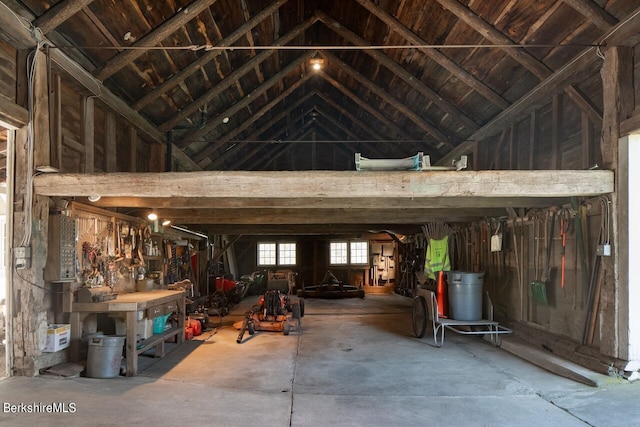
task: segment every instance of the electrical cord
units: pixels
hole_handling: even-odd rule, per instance
[[[71,290],[67,291],[58,291],[50,289],[48,289],[33,282],[27,279],[22,275],[20,274],[19,269],[16,268],[14,269],[18,277],[25,282],[32,286],[43,290],[44,291],[55,294],[68,294],[73,292]]]

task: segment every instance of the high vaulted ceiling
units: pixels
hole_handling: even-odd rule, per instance
[[[580,54],[633,12],[638,5],[636,0],[199,0],[64,0],[58,1],[24,0],[7,2],[33,15],[43,34],[145,118],[204,170],[315,169],[353,169],[354,152],[373,158],[399,158],[422,151],[436,161],[466,141],[477,139],[486,125],[514,106],[526,102],[525,95]],[[601,100],[589,90],[594,82],[576,81],[563,88],[568,97],[595,120],[602,116]],[[323,59],[322,70],[312,70],[311,59]]]
[[[505,208],[528,208],[567,203],[569,195],[588,196],[612,191],[612,175],[601,176],[587,171],[565,177],[558,189],[548,184],[563,175],[536,171],[531,175],[492,172],[419,172],[421,176],[353,173],[355,152],[369,158],[401,158],[425,152],[434,164],[446,165],[483,141],[485,149],[496,140],[496,153],[517,121],[550,108],[552,96],[562,93],[573,114],[563,124],[573,130],[585,117],[598,130],[603,121],[602,54],[609,45],[635,47],[640,41],[640,11],[637,0],[175,0],[0,0],[23,20],[0,14],[0,37],[18,48],[31,48],[40,33],[46,38],[52,67],[61,74],[71,75],[83,95],[99,98],[107,108],[118,112],[148,138],[173,148],[173,174],[116,174],[114,167],[104,176],[74,174],[35,177],[33,186],[38,194],[63,198],[103,195],[97,206],[130,210],[160,209],[163,216],[185,224],[207,227],[210,233],[318,233],[356,232],[402,225],[412,228],[431,220],[466,221],[505,213]],[[528,156],[543,158],[548,147]],[[499,182],[511,184],[506,192],[499,186]],[[319,71],[312,68],[312,62],[322,62]],[[334,186],[348,188],[348,197]],[[184,171],[199,171],[195,177]]]

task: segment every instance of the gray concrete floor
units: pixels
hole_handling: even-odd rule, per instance
[[[601,388],[593,388],[551,374],[515,357],[477,337],[448,333],[443,348],[432,347],[429,334],[423,339],[414,338],[411,328],[411,299],[395,295],[383,296],[369,295],[364,300],[356,299],[334,301],[307,299],[302,332],[284,336],[279,333],[259,332],[240,345],[236,344],[237,331],[231,325],[253,301],[246,301],[226,318],[217,333],[207,332],[158,360],[134,378],[94,379],[84,377],[68,379],[13,377],[0,382],[3,410],[0,414],[0,424],[16,426],[51,425],[78,426],[140,425],[289,426],[555,426],[640,426],[640,384],[603,376]],[[54,403],[75,403],[75,413],[6,413],[7,404]]]

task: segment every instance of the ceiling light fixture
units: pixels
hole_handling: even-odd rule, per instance
[[[157,214],[152,212],[148,214],[148,219],[152,221],[154,221],[158,219],[158,218]]]
[[[311,60],[310,58],[310,63],[313,69],[316,70],[320,70],[324,64],[325,60],[322,58],[312,58]]]
[[[169,220],[165,220],[162,222],[162,226],[169,226],[171,223],[171,221]]]
[[[93,195],[88,197],[89,202],[96,202],[100,200],[101,198],[101,196]]]

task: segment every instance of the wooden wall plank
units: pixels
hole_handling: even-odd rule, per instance
[[[94,122],[95,118],[94,103],[93,98],[89,97],[85,97],[81,102],[81,110],[82,124],[81,135],[82,143],[84,146],[84,173],[93,173],[94,169],[95,151],[95,146],[94,142],[95,134]]]

